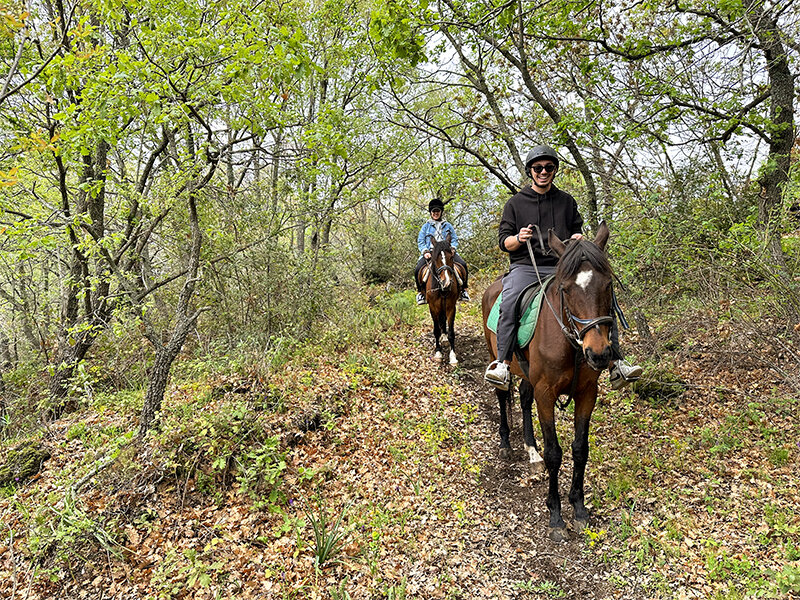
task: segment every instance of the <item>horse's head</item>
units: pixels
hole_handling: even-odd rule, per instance
[[[433,236],[429,236],[432,246],[431,253],[431,270],[438,285],[438,289],[444,292],[449,290],[455,278],[454,261],[455,250],[451,246],[451,235],[448,233],[445,239],[440,241],[436,241]]]
[[[612,270],[605,251],[609,233],[607,225],[602,222],[594,241],[572,240],[565,244],[550,230],[548,239],[551,248],[559,257],[556,275],[556,284],[560,293],[565,333],[581,346],[588,365],[598,371],[608,367],[612,356],[610,340],[610,329],[612,322]]]

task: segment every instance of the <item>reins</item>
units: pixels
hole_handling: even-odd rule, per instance
[[[546,290],[543,290],[543,296],[555,319],[560,327],[562,332],[570,343],[574,350],[581,350],[581,338],[576,336],[576,334],[568,329],[561,318],[560,314],[556,312],[546,293]],[[534,267],[540,287],[544,286],[544,283],[539,272],[533,249],[529,238],[526,243],[532,263]],[[540,229],[538,225],[531,225],[535,229],[539,238],[540,248],[544,249],[543,241]],[[564,306],[563,295],[563,289],[560,295],[561,308],[563,313]],[[550,254],[548,250],[545,254]]]

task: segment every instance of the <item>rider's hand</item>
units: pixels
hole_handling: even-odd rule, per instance
[[[426,260],[430,259],[431,255],[432,254],[428,251],[425,251],[423,254],[423,255]]]
[[[570,239],[576,240],[580,240],[584,239],[583,235],[580,233],[576,233],[572,235]]]
[[[533,229],[531,225],[521,228],[519,232],[516,237],[518,241],[522,244],[531,239],[533,234]]]

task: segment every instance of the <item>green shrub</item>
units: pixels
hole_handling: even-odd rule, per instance
[[[236,481],[240,483],[242,492],[247,494],[261,506],[271,506],[283,501],[278,491],[286,465],[284,454],[279,449],[279,438],[269,434],[259,419],[261,412],[254,406],[238,398],[230,403],[215,399],[213,411],[203,407],[210,402],[210,396],[203,396],[196,403],[182,405],[179,410],[166,414],[161,431],[155,439],[156,449],[155,458],[162,472],[174,476],[181,485],[194,476],[198,491],[221,499],[223,490],[227,489]]]

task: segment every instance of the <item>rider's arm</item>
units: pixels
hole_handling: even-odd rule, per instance
[[[418,249],[421,255],[429,248],[428,236],[430,232],[429,230],[430,228],[427,222],[421,228],[417,239]]]
[[[499,228],[499,244],[501,249],[509,253],[517,250],[523,246],[532,236],[532,230],[529,225],[523,224],[518,226],[515,213],[507,204],[503,214]]]
[[[516,216],[512,206],[508,202],[504,207],[500,223],[498,229],[498,239],[500,249],[506,252],[511,252],[519,248],[516,238],[519,228],[516,223]]]
[[[454,226],[448,222],[446,225],[446,229],[448,230],[451,235],[451,239],[450,244],[453,249],[456,249],[458,244],[458,238]]]

